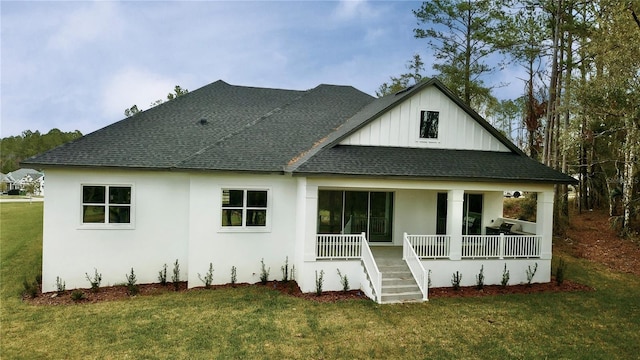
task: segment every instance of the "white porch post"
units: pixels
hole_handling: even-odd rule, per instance
[[[303,247],[303,261],[316,261],[316,255],[317,210],[318,202],[318,187],[314,185],[308,185],[306,178],[299,178],[297,183],[298,189],[298,219],[296,226],[297,241],[301,242]]]
[[[537,192],[537,210],[536,229],[536,233],[542,237],[540,256],[541,259],[551,259],[552,255],[553,218],[554,194],[553,191]]]
[[[450,235],[450,260],[461,260],[462,250],[463,204],[464,200],[464,190],[448,190],[447,207],[447,234]]]

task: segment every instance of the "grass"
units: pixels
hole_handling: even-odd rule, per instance
[[[590,285],[596,291],[577,293],[549,293],[456,299],[436,299],[420,304],[378,305],[369,301],[351,301],[333,304],[321,304],[290,297],[263,287],[217,289],[136,297],[120,301],[66,306],[35,306],[23,303],[19,297],[24,276],[32,279],[40,270],[41,244],[42,204],[4,204],[0,205],[0,299],[1,303],[0,352],[3,359],[147,358],[152,359],[178,358],[201,359],[222,358],[426,358],[511,359],[526,358],[617,359],[636,358],[640,350],[640,279],[630,275],[610,272],[602,266],[563,255],[568,265],[567,278]]]

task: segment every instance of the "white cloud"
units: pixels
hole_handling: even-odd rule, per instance
[[[150,108],[150,104],[159,99],[166,100],[167,94],[171,92],[176,85],[179,85],[174,79],[151,72],[145,69],[130,68],[126,68],[121,70],[107,80],[102,92],[102,108],[106,117],[113,119],[123,118],[124,110],[135,104],[139,109],[144,110]],[[184,87],[189,88],[184,85],[180,85]]]
[[[377,12],[371,7],[367,0],[341,0],[333,13],[336,19],[344,21],[351,20],[358,18],[368,18],[377,16]]]
[[[72,11],[62,18],[57,30],[53,31],[49,40],[48,44],[51,48],[61,50],[72,50],[85,44],[112,38],[121,33],[123,22],[118,6],[117,2],[94,2],[90,3],[83,3],[81,7]]]

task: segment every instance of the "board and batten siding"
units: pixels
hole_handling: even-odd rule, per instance
[[[340,145],[381,146],[424,148],[456,149],[509,152],[508,148],[484,128],[466,112],[437,88],[431,85],[375,119],[343,140]],[[421,111],[436,111],[440,112],[439,119],[438,139],[423,139],[419,138],[420,116]]]

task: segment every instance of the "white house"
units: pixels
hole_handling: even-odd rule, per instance
[[[67,288],[90,287],[84,275],[97,269],[103,276],[103,285],[121,283],[132,267],[141,283],[155,282],[163,265],[178,262],[189,287],[203,286],[197,274],[204,274],[213,263],[215,284],[229,283],[231,267],[237,267],[237,282],[259,282],[261,259],[271,271],[270,279],[278,279],[286,259],[295,269],[295,278],[304,292],[314,291],[316,274],[324,270],[325,290],[341,290],[337,269],[378,303],[427,299],[429,278],[433,286],[451,286],[452,273],[462,273],[462,286],[475,284],[475,277],[483,266],[486,284],[499,284],[506,263],[513,284],[526,281],[526,270],[538,266],[533,282],[549,282],[551,277],[553,184],[574,183],[574,179],[532,160],[434,78],[404,91],[377,99],[349,86],[323,85],[304,91],[232,86],[220,80],[23,162],[47,171],[47,189],[44,213],[43,261],[43,291],[55,291],[56,276],[65,280]],[[515,188],[537,194],[537,223],[502,219],[503,191]]]
[[[16,189],[25,190],[28,184],[35,183],[33,188],[34,192],[32,195],[44,196],[44,173],[38,171],[33,169],[26,168],[22,168],[4,175],[3,173],[0,177],[2,182],[5,182],[7,191]]]

